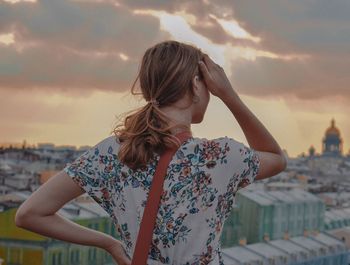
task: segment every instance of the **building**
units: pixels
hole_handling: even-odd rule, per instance
[[[259,265],[257,264],[268,265],[272,264],[279,265],[285,264],[294,265],[336,264],[341,265],[348,264],[348,254],[346,246],[344,242],[331,234],[325,233],[316,233],[312,235],[295,237],[288,239],[281,239],[247,245],[243,245],[222,249],[222,256],[225,264],[230,265],[243,265],[250,264]]]
[[[4,259],[4,265],[14,264],[19,265],[78,265],[82,264],[91,265],[113,265],[113,259],[109,253],[102,249],[90,246],[85,246],[62,241],[45,237],[39,234],[17,227],[14,222],[16,212],[21,202],[29,196],[31,192],[13,192],[11,200],[0,200],[0,259]],[[85,194],[63,206],[57,213],[62,216],[79,224],[104,233],[109,234],[118,239],[121,237],[116,232],[116,228],[109,215],[95,202],[90,199]]]
[[[325,135],[322,141],[323,145],[322,146],[322,155],[325,156],[341,156],[343,151],[343,141],[340,135],[340,131],[335,125],[335,121],[333,118],[331,121],[331,126],[326,130]]]
[[[312,145],[310,146],[308,150],[308,157],[311,158],[321,157],[328,158],[339,158],[343,157],[343,140],[341,136],[340,131],[335,125],[335,120],[334,117],[331,121],[330,127],[327,128],[325,132],[324,136],[322,140],[322,150],[321,154],[316,153],[316,148]]]
[[[236,201],[237,209],[234,217],[230,216],[225,222],[225,226],[236,226],[238,230],[227,228],[223,230],[222,241],[222,245],[227,246],[231,246],[240,242],[246,242],[250,244],[261,242],[269,240],[284,239],[295,236],[303,236],[315,231],[324,231],[324,218],[325,206],[322,200],[314,195],[301,189],[294,189],[281,191],[271,190],[273,191],[242,189],[236,193]],[[229,231],[231,232],[235,231],[236,240],[233,242],[227,242],[229,236],[223,234]]]
[[[231,247],[240,244],[239,238],[244,240],[244,233],[242,233],[241,225],[239,219],[239,208],[235,207],[233,207],[229,215],[224,224],[223,229],[220,240],[221,242],[221,246],[224,247]]]
[[[311,145],[309,149],[309,156],[311,157],[315,156],[315,151],[316,151],[313,145]]]
[[[341,208],[339,209],[331,209],[326,211],[325,214],[325,230],[331,230],[348,227],[350,228],[350,208]]]

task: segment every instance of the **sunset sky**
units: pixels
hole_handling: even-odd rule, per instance
[[[48,142],[58,145],[93,145],[109,135],[116,121],[116,116],[145,104],[144,100],[131,95],[129,91],[137,73],[141,58],[146,49],[160,41],[172,39],[196,45],[224,67],[233,87],[247,105],[262,122],[289,156],[295,157],[314,145],[317,153],[321,153],[321,141],[333,117],[344,141],[344,153],[348,153],[350,146],[350,87],[350,15],[350,1],[342,0],[329,1],[279,0],[251,1],[226,0],[218,1],[201,0],[187,1],[127,1],[99,0],[54,1],[50,0],[20,1],[0,0],[0,143],[11,142],[34,144]],[[219,98],[212,95],[203,123],[191,125],[195,136],[210,138],[228,136],[247,144],[243,132],[232,115]],[[222,119],[218,120],[218,113]]]

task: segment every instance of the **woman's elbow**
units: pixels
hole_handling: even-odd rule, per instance
[[[26,224],[31,216],[32,216],[29,211],[24,211],[19,208],[16,213],[15,216],[15,224],[16,226],[21,228],[25,228]]]
[[[281,172],[285,170],[287,166],[287,159],[285,155],[283,154],[279,157],[281,157],[280,162],[280,170],[279,168],[280,172]]]

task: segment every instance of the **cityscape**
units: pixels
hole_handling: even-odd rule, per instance
[[[177,122],[189,126],[198,145],[191,143],[179,153],[180,158],[165,178],[167,188],[159,208],[147,263],[154,265],[350,265],[350,74],[350,0],[292,1],[187,0],[173,1],[90,0],[0,0],[0,265],[114,265],[118,263],[129,265],[129,259],[140,258],[137,247],[137,239],[141,225],[141,213],[146,205],[146,195],[152,185],[153,165],[135,173],[132,167],[153,156],[164,138],[152,132],[158,124],[166,124],[161,109]],[[115,131],[117,123],[129,127],[126,134],[137,140],[123,147],[119,160],[113,147],[119,147],[111,136]],[[257,154],[241,144],[260,152],[264,166],[258,179],[252,180],[259,168]],[[183,108],[188,94],[193,96],[191,104]],[[79,185],[75,187],[64,171]],[[225,145],[210,140],[220,138]],[[144,220],[152,220],[147,213]]]
[[[328,128],[325,128],[324,138],[320,139],[323,149],[318,153],[311,144],[308,152],[294,158],[288,157],[288,164],[286,170],[271,178],[256,181],[250,185],[237,191],[235,204],[226,221],[220,238],[225,264],[348,264],[350,243],[350,182],[348,178],[350,170],[350,155],[343,155],[341,133],[332,119]],[[71,161],[89,148],[57,147],[47,143],[32,147],[1,147],[0,154],[0,257],[4,264],[42,264],[53,265],[76,264],[113,264],[111,256],[103,250],[94,247],[82,246],[44,237],[17,227],[14,222],[16,210],[27,197],[52,176],[63,168],[65,164]],[[63,207],[58,214],[82,225],[120,238],[122,230],[113,223],[107,212],[85,193]]]

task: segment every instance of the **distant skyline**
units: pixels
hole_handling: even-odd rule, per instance
[[[39,145],[44,144],[52,144],[56,147],[73,147],[77,149],[83,149],[88,148],[93,146],[91,145],[79,145],[79,146],[72,144],[57,144],[53,142],[46,142],[28,143],[25,139],[21,142],[11,142],[3,143],[5,142],[0,143],[0,147],[7,147],[12,146],[18,148],[22,147],[23,145],[27,147],[33,147],[37,148]],[[307,155],[309,154],[309,150],[302,151],[302,152],[296,155],[292,156],[289,154],[288,150],[287,150],[283,148],[289,155],[289,156],[293,157],[300,156],[303,152],[306,156]],[[321,146],[320,150],[315,149],[315,154],[322,154],[322,143]],[[350,153],[345,150],[343,150],[343,155],[348,155],[346,154]],[[318,146],[313,144],[312,144],[309,146],[314,146],[312,147]],[[330,126],[326,128],[328,129]],[[200,137],[202,136],[197,136]]]
[[[350,88],[350,76],[347,71],[350,67],[350,2],[340,1],[266,1],[258,9],[252,1],[134,1],[80,0],[68,1],[2,0],[0,4],[0,143],[9,142],[22,143],[24,139],[30,144],[50,142],[56,145],[92,146],[109,135],[116,121],[115,116],[145,104],[145,102],[128,94],[136,75],[143,54],[147,48],[162,40],[173,39],[193,44],[208,54],[225,69],[233,87],[242,99],[273,135],[282,148],[287,150],[289,156],[294,157],[314,146],[317,153],[321,153],[324,133],[333,117],[343,139],[343,153],[348,154],[350,147]],[[213,138],[227,135],[247,144],[243,133],[233,116],[218,98],[212,95],[203,123],[192,126],[195,136]],[[218,120],[218,113],[222,119]]]

